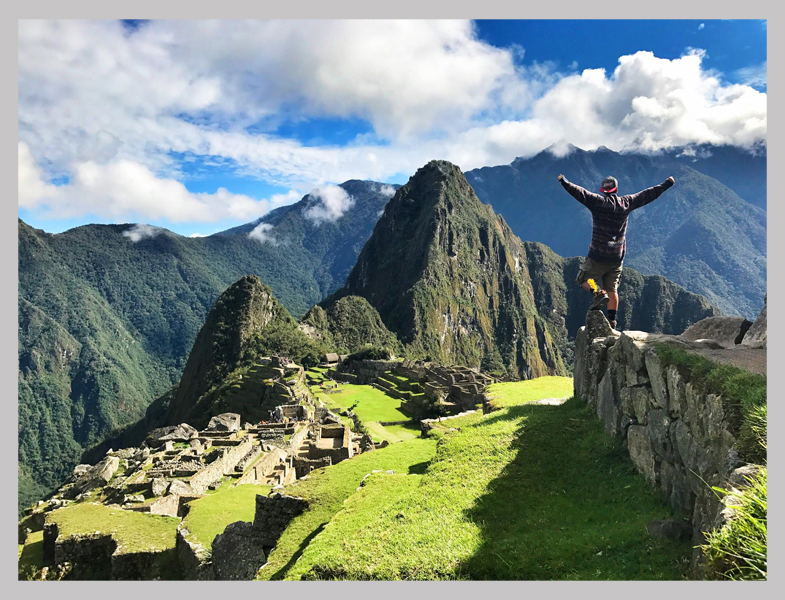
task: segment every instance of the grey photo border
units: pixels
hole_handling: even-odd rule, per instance
[[[14,113],[18,101],[17,54],[18,19],[34,18],[116,18],[135,17],[158,18],[408,18],[631,19],[653,19],[766,18],[771,16],[773,4],[762,0],[697,2],[666,0],[644,4],[604,0],[589,3],[576,0],[533,4],[503,0],[437,0],[429,2],[402,0],[391,3],[372,3],[355,0],[301,0],[297,4],[260,2],[251,0],[226,0],[217,7],[183,0],[165,2],[137,0],[129,8],[95,0],[72,0],[66,3],[49,0],[28,0],[20,4],[4,3],[1,40],[3,71],[13,83],[2,90],[3,120],[6,129],[2,167],[7,188],[13,188],[15,157],[11,139],[19,124]],[[739,595],[738,585],[756,585],[754,593],[774,596],[782,578],[777,569],[770,569],[768,582],[733,584],[718,582],[429,582],[300,582],[298,593],[314,592],[335,598],[360,592],[382,598],[405,595],[470,598],[530,594],[564,597],[602,597],[615,596],[660,597],[664,594],[709,594],[713,599]],[[198,597],[214,597],[227,582],[70,582],[59,584],[56,591],[45,585],[17,581],[16,569],[10,557],[2,563],[3,579],[15,584],[3,595],[8,598],[44,597],[54,594],[71,599],[96,594],[113,598],[137,597],[142,591],[159,595],[175,593]],[[16,233],[11,231],[11,204],[1,209],[9,214],[2,220],[3,278],[13,287],[0,295],[3,318],[0,322],[2,384],[9,406],[17,398],[16,351],[12,344],[18,333],[12,327],[17,323],[18,253]],[[775,308],[783,297],[782,263],[776,260],[768,291],[774,307],[768,318],[775,343],[769,351],[770,364],[781,364],[785,350],[778,341],[785,317]],[[769,128],[768,156],[772,164],[781,164],[783,153],[778,143],[782,138],[782,121],[776,112]],[[16,493],[2,496],[4,540],[10,544],[16,524]],[[12,419],[3,419],[0,443],[7,464],[17,452],[12,425],[18,422],[18,411]],[[254,582],[232,582],[232,593],[248,593],[254,590],[276,594],[291,592],[284,582],[265,582],[263,588],[253,588]],[[769,537],[769,561],[780,565],[780,513],[774,513],[774,535]],[[780,57],[784,40],[777,35],[779,19],[774,18],[774,35],[768,19],[768,54]],[[768,223],[785,226],[784,209],[777,200],[768,206]],[[785,237],[768,237],[768,256],[785,257]],[[769,390],[782,389],[785,373],[776,368],[770,371]],[[776,60],[768,72],[768,90],[778,89],[779,64]],[[776,435],[769,438],[769,456],[781,456],[782,448]],[[770,422],[778,423],[785,411],[777,402],[772,402]],[[774,477],[775,504],[781,504],[782,483]]]

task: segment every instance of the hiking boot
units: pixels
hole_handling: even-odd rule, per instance
[[[611,322],[610,320],[610,325],[613,330],[617,330],[617,322],[616,320],[612,320]]]
[[[589,310],[597,310],[601,309],[604,305],[608,303],[609,297],[605,291],[601,289],[594,293],[594,301]]]

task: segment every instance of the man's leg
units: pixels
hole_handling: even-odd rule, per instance
[[[608,291],[609,301],[607,306],[608,310],[618,310],[619,298],[618,293],[614,291]]]
[[[607,291],[609,298],[607,307],[608,313],[608,319],[613,329],[617,328],[617,311],[619,303],[618,288],[620,282],[622,271],[622,263],[611,270],[603,276],[603,284]]]

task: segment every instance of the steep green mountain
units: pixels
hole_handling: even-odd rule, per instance
[[[568,363],[572,364],[573,345],[578,329],[585,324],[585,317],[592,300],[591,296],[574,283],[582,260],[578,257],[565,258],[558,255],[545,245],[537,242],[525,242],[526,261],[531,279],[534,297],[538,312],[547,322],[554,340]],[[619,289],[620,301],[617,319],[620,329],[676,334],[680,334],[690,325],[706,317],[720,315],[719,310],[704,297],[690,292],[661,276],[653,275],[643,275],[633,269],[625,267]]]
[[[228,374],[243,365],[249,366],[258,356],[277,353],[291,358],[297,362],[316,364],[323,349],[299,330],[296,322],[284,306],[277,301],[270,288],[255,276],[246,276],[233,284],[219,297],[209,314],[195,341],[178,388],[169,405],[167,420],[170,424],[184,422],[199,424],[209,416],[210,390],[220,383]]]
[[[766,212],[743,199],[717,180],[696,170],[703,167],[719,170],[722,163],[695,162],[688,166],[686,157],[677,158],[671,154],[652,155],[622,154],[602,148],[589,153],[572,146],[568,155],[558,157],[548,150],[528,159],[517,159],[509,165],[476,169],[465,174],[481,200],[490,203],[509,223],[513,231],[523,239],[542,242],[563,256],[585,255],[591,235],[591,214],[563,190],[555,177],[561,172],[570,180],[589,189],[596,189],[605,175],[612,174],[619,180],[620,193],[630,193],[659,183],[672,174],[677,183],[655,202],[631,214],[628,231],[628,253],[624,263],[644,273],[662,275],[692,291],[704,295],[723,312],[754,318],[762,306],[766,288]]]
[[[179,380],[197,334],[219,294],[244,275],[256,274],[269,284],[284,306],[299,316],[342,283],[389,197],[391,187],[373,182],[350,181],[343,185],[347,198],[344,213],[332,221],[308,218],[320,201],[309,195],[294,205],[278,209],[266,217],[275,227],[275,244],[247,236],[259,223],[204,238],[187,238],[157,227],[124,225],[89,225],[52,235],[18,222],[19,326],[19,502],[23,506],[58,486],[79,460],[81,452],[101,441],[112,431],[138,421],[153,400],[161,397]],[[153,408],[156,415],[167,407],[164,397]]]
[[[311,193],[295,204],[277,209],[253,222],[219,233],[215,237],[246,237],[261,225],[263,226],[264,245],[274,247],[279,255],[288,254],[301,269],[309,270],[309,286],[301,292],[302,300],[286,299],[272,280],[266,278],[284,303],[295,316],[301,316],[314,304],[343,285],[363,246],[390,197],[399,186],[366,181],[350,180],[338,186],[349,196],[341,206],[343,211],[340,215],[319,213],[323,202],[317,194]]]
[[[546,323],[536,312],[523,244],[501,218],[479,200],[458,167],[444,161],[432,161],[418,171],[391,199],[349,276],[346,285],[334,298],[351,295],[363,296],[376,309],[385,325],[395,333],[411,354],[443,362],[473,365],[502,362],[511,376],[525,378],[566,372],[562,358],[553,344]]]
[[[378,312],[365,298],[358,296],[345,296],[329,302],[325,302],[324,306],[316,305],[303,317],[300,327],[305,333],[325,346],[343,353],[353,353],[366,346],[370,346],[388,348],[397,354],[401,352],[402,348],[396,336],[384,325]]]

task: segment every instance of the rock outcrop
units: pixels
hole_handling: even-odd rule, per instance
[[[686,339],[692,341],[696,341],[706,339],[714,340],[724,347],[732,347],[740,343],[753,323],[741,317],[723,316],[717,316],[703,319],[686,329],[681,335]]]
[[[756,348],[767,348],[767,296],[764,300],[764,305],[759,315],[744,336],[741,343],[745,346]]]

